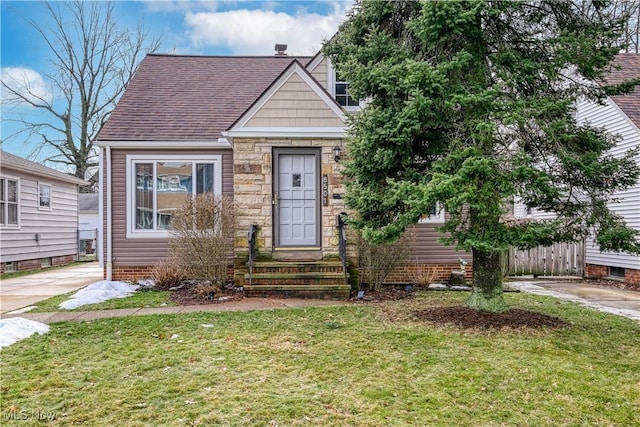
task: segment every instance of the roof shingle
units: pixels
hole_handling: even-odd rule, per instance
[[[622,53],[617,55],[613,65],[606,79],[607,83],[612,84],[617,84],[640,77],[640,54],[632,53]],[[610,97],[628,117],[632,121],[640,128],[640,88],[636,86],[635,90],[627,94],[614,96]]]
[[[160,55],[150,54],[146,56],[99,136],[100,141],[197,141],[216,140],[263,92],[293,60],[309,61],[308,57],[277,56],[259,57]]]

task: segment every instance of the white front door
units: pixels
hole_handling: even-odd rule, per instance
[[[305,151],[300,153],[282,152],[275,152],[276,178],[275,183],[276,201],[275,217],[276,233],[276,245],[280,247],[313,247],[318,246],[318,206],[319,189],[317,171],[318,153]]]

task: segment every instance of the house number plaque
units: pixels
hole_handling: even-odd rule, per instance
[[[328,194],[328,175],[322,175],[322,195],[323,205],[327,207],[329,199]]]

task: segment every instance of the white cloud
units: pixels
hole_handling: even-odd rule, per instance
[[[186,12],[185,21],[192,43],[198,47],[215,46],[226,46],[236,55],[270,55],[274,53],[274,44],[279,43],[288,45],[288,55],[312,55],[319,50],[324,40],[329,38],[337,31],[338,27],[344,20],[348,9],[353,4],[349,2],[334,2],[332,11],[327,15],[307,12],[305,8],[300,8],[292,15],[267,9],[257,10],[240,9],[221,12]]]
[[[46,84],[42,76],[37,72],[29,68],[23,67],[4,67],[0,69],[1,80],[3,84],[1,91],[2,102],[17,105],[29,105],[26,101],[17,96],[5,87],[5,85],[9,87],[21,96],[34,103],[52,102],[52,93],[47,89]]]

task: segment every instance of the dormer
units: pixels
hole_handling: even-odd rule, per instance
[[[364,101],[357,100],[352,98],[349,93],[349,83],[340,77],[332,65],[330,60],[320,53],[306,66],[309,71],[336,101],[343,109],[350,112],[358,111],[366,105]]]

